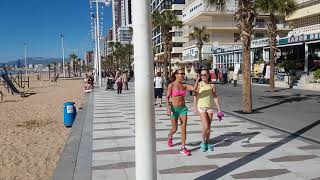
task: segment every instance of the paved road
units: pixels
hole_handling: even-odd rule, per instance
[[[310,125],[313,127],[301,135],[303,136],[311,138],[320,142],[320,92],[291,89],[280,89],[276,92],[270,92],[268,87],[257,86],[253,86],[252,95],[253,93],[253,108],[254,112],[251,114],[241,114],[242,87],[234,87],[231,85],[217,85],[218,94],[220,95],[223,109],[234,115],[243,117],[255,121],[270,125],[274,127],[286,130],[292,133],[297,131],[302,128]]]
[[[221,179],[225,180],[244,179],[276,179],[280,180],[287,179],[320,179],[319,168],[320,170],[320,146],[299,140],[294,136],[280,133],[271,129],[260,126],[254,123],[227,115],[222,122],[214,120],[212,128],[212,137],[211,142],[215,147],[215,152],[199,152],[199,147],[201,136],[201,124],[198,116],[192,114],[190,109],[187,132],[187,147],[192,150],[192,156],[188,157],[179,154],[179,129],[174,138],[174,148],[168,148],[166,144],[167,135],[170,127],[170,122],[165,114],[165,107],[156,107],[156,143],[158,176],[158,180],[171,180],[182,179],[186,180],[197,179],[204,180]],[[79,180],[108,180],[135,180],[135,152],[134,97],[133,84],[129,84],[131,89],[118,96],[115,91],[106,91],[97,88],[90,96],[88,105],[84,109],[85,114],[83,124],[83,128],[79,128],[81,136],[77,135],[80,144],[78,148],[73,150],[67,145],[61,158],[62,160],[74,157],[75,167],[64,166],[73,171],[72,179]],[[62,162],[58,167],[55,176],[57,180],[64,179],[68,180],[65,175],[61,164],[67,165]],[[308,131],[307,127],[299,132]]]

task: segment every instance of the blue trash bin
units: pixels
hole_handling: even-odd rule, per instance
[[[76,103],[72,102],[65,102],[64,105],[64,125],[67,127],[72,127],[74,120],[76,116],[76,107],[73,105]]]

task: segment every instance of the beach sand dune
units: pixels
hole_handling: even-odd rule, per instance
[[[63,103],[67,101],[72,101],[76,103],[76,107],[79,108],[83,100],[83,85],[81,80],[58,80],[58,83],[53,83],[46,81],[37,81],[33,78],[31,84],[31,90],[37,93],[37,94],[25,98],[9,95],[1,84],[0,88],[5,94],[4,102],[0,102],[0,180],[45,180],[50,179],[68,136],[70,129],[64,127],[63,120]]]

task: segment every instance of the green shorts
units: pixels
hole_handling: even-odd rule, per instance
[[[187,116],[188,109],[187,106],[176,107],[172,106],[171,109],[172,113],[171,118],[174,119],[178,119],[180,115],[181,116]]]

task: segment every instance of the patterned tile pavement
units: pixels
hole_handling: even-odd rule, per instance
[[[254,124],[245,120],[227,116],[220,122],[215,118],[212,127],[212,137],[211,142],[215,147],[214,152],[203,152],[199,151],[199,146],[201,138],[201,123],[198,116],[194,115],[190,108],[187,129],[187,138],[188,148],[192,150],[192,156],[187,157],[179,154],[180,130],[178,130],[174,137],[174,147],[169,149],[166,144],[167,137],[170,127],[169,117],[165,115],[165,107],[156,107],[156,140],[158,180],[193,179],[209,180],[216,179],[271,179],[275,180],[296,179],[320,179],[320,145],[307,143],[291,136],[277,132],[271,129]],[[129,91],[124,91],[122,95],[117,95],[115,91],[105,91],[102,89],[96,89],[94,93],[94,99],[92,137],[93,141],[92,146],[92,180],[131,180],[135,179],[134,124],[134,88],[131,82]],[[186,104],[191,108],[191,102]]]

